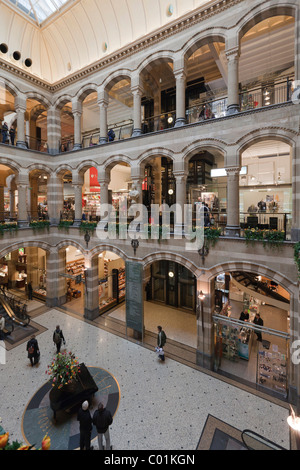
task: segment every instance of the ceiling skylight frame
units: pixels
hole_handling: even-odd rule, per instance
[[[41,27],[43,23],[55,15],[60,13],[63,8],[69,4],[75,3],[71,0],[4,0],[4,2],[15,10],[22,14],[26,18],[34,22]]]

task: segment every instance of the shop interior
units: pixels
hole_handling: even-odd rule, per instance
[[[34,247],[27,247],[25,248],[20,248],[9,253],[0,260],[0,284],[1,288],[7,289],[12,293],[24,299],[28,299],[28,289],[27,287],[30,281],[33,289],[32,295],[33,299],[44,302],[46,301],[46,252],[40,248]]]
[[[122,258],[112,252],[104,251],[98,255],[99,298],[99,314],[102,315],[125,301],[125,263]],[[73,246],[66,247],[66,276],[67,308],[77,313],[84,314],[85,272],[85,259],[81,252]]]
[[[222,321],[218,316],[214,327],[215,340],[215,370],[227,376],[233,376],[239,380],[278,396],[286,398],[287,394],[288,350],[289,346],[286,337],[290,330],[289,302],[290,298],[288,292],[275,282],[262,276],[256,276],[250,273],[234,272],[236,273],[221,273],[215,280],[215,314],[223,316],[232,321]],[[279,332],[279,335],[272,332],[262,332],[260,339],[255,330],[251,329],[246,325],[254,322],[257,313],[263,321],[263,327]],[[242,320],[245,325],[235,323],[238,320]],[[246,319],[242,319],[242,311],[246,315]]]

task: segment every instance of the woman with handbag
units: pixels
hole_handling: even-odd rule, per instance
[[[28,342],[27,345],[28,358],[30,359],[31,365],[32,367],[38,363],[39,361],[40,356],[40,352],[37,340],[36,339],[34,334]]]

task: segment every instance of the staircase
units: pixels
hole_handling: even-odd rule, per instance
[[[289,300],[284,297],[276,292],[269,288],[266,283],[257,280],[257,275],[251,273],[245,272],[235,272],[231,273],[233,278],[240,284],[245,287],[252,290],[254,294],[256,293],[260,293],[280,302],[287,304],[289,304]]]

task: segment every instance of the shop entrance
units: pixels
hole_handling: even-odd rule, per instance
[[[126,285],[125,272],[125,264],[124,260],[114,253],[109,251],[105,251],[99,254],[98,259],[99,287],[99,310],[101,315],[109,311],[125,301],[125,289]]]
[[[288,397],[289,344],[290,322],[289,314],[290,302],[289,293],[275,282],[265,277],[245,272],[221,273],[215,280],[214,340],[215,344],[214,357],[214,369],[222,374],[248,384],[284,400]]]
[[[68,309],[69,308],[76,313],[83,315],[84,313],[84,294],[85,266],[85,258],[79,249],[73,246],[68,246],[65,250],[65,273],[61,277],[61,282],[65,282],[66,301]]]

